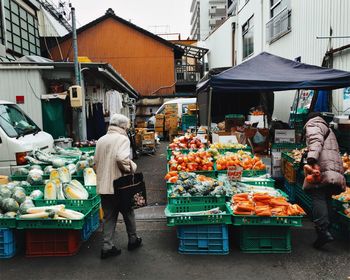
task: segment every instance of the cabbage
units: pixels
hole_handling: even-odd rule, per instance
[[[28,175],[27,180],[27,182],[31,184],[32,185],[39,185],[43,184],[43,180],[42,175],[43,174],[37,173],[32,172],[32,173]]]
[[[26,200],[20,205],[19,209],[19,213],[22,214],[26,214],[28,209],[36,206],[34,205],[33,201],[29,198],[26,198]]]
[[[30,194],[30,198],[31,198],[35,200],[36,199],[42,199],[44,195],[42,191],[40,190],[35,190]]]
[[[3,199],[10,198],[12,194],[11,190],[6,186],[5,187],[1,187],[0,190],[0,197]]]
[[[14,188],[13,193],[16,191],[19,191],[17,190],[21,191],[25,193],[25,189],[21,186],[18,186]]]
[[[12,198],[14,199],[20,204],[24,202],[26,198],[26,195],[24,191],[20,190],[17,190],[13,193]]]
[[[21,181],[20,183],[20,187],[30,187],[30,184],[26,181]]]
[[[29,171],[28,175],[36,174],[40,174],[42,177],[44,174],[44,172],[40,169],[33,169]]]
[[[28,175],[29,171],[27,168],[22,167],[18,169],[14,172],[15,177],[16,176],[19,176]]]
[[[90,167],[93,167],[94,165],[94,156],[90,156],[92,157],[88,157],[87,160]]]
[[[6,198],[2,200],[2,206],[3,210],[7,211],[5,212],[10,212],[12,211],[17,212],[19,208],[19,205],[15,199],[11,198]]]
[[[7,188],[12,192],[13,192],[15,187],[20,186],[20,182],[16,181],[12,181],[14,182],[10,182],[7,184]]]
[[[42,170],[42,167],[39,165],[33,165],[29,167],[29,171],[34,170]]]

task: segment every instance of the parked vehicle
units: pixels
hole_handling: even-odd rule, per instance
[[[16,104],[6,101],[0,100],[0,174],[4,175],[8,175],[17,168],[27,163],[25,156],[34,149],[40,149],[44,151],[51,151],[53,148],[53,139],[51,135],[42,131]]]
[[[187,106],[190,104],[195,104],[197,103],[197,99],[195,98],[178,98],[164,102],[160,108],[156,111],[155,115],[164,113],[165,106],[168,104],[177,104],[178,106],[178,115],[179,119],[182,115],[182,114],[187,113]],[[155,116],[153,116],[149,118],[148,123],[148,127],[152,126],[152,128],[155,124]]]

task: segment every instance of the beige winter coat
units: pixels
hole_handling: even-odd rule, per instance
[[[327,123],[320,117],[316,117],[311,119],[307,122],[305,126],[306,132],[306,141],[308,149],[307,159],[312,159],[316,160],[321,170],[322,180],[321,185],[328,186],[330,185],[342,187],[344,190],[346,185],[344,176],[344,172],[342,160],[340,155],[339,148],[336,137],[332,130],[330,130]],[[305,189],[309,188],[311,187],[304,184]],[[328,130],[329,131],[328,138],[327,136]]]
[[[107,134],[98,140],[96,146],[96,150],[94,159],[97,178],[97,192],[100,194],[114,194],[113,181],[121,177],[122,176],[131,172],[130,165],[132,166],[133,171],[136,171],[137,166],[130,158],[130,142],[124,129],[115,126],[109,126]]]

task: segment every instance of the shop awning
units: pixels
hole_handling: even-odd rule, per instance
[[[203,79],[197,84],[197,92],[206,91],[210,86],[213,90],[213,93],[217,92],[224,93],[237,93],[248,92],[246,93],[258,92],[279,91],[301,89],[332,89],[350,87],[350,72],[327,68],[306,64],[276,56],[266,52],[262,53],[237,66],[228,69],[216,75],[210,76],[207,80]]]

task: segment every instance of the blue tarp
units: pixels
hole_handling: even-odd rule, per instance
[[[258,55],[241,64],[226,70],[216,75],[209,77],[209,79],[200,81],[197,85],[197,92],[206,91],[210,86],[215,94],[216,92],[225,93],[241,93],[245,92],[249,93],[256,92],[281,91],[299,89],[324,89],[329,90],[339,88],[350,87],[350,72],[327,68],[320,67],[306,64],[276,56],[266,52],[263,52]]]

